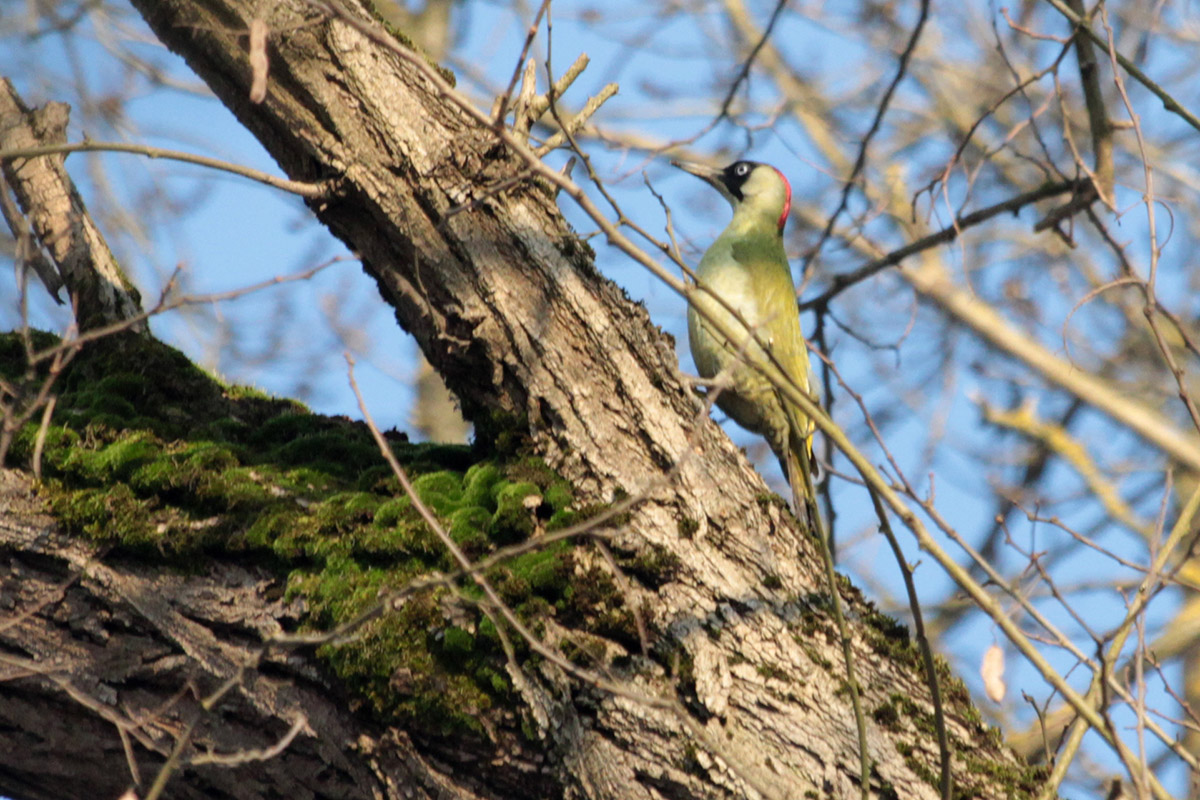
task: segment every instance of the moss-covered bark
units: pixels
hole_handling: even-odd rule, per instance
[[[18,432],[10,455],[15,465],[30,466],[37,437],[44,436],[39,494],[66,531],[107,548],[112,555],[136,556],[182,570],[201,570],[206,559],[247,558],[268,567],[305,610],[296,627],[302,631],[332,631],[389,602],[387,596],[405,590],[404,600],[356,628],[347,640],[320,646],[318,654],[350,688],[353,701],[385,719],[434,736],[472,732],[517,716],[495,627],[472,602],[480,595],[469,580],[454,580],[416,592],[407,591],[413,582],[457,567],[401,488],[363,423],[313,414],[300,404],[226,384],[196,368],[176,350],[148,338],[128,336],[88,346],[58,378],[58,411],[47,428],[31,421]],[[532,620],[547,613],[586,615],[593,605],[611,602],[611,581],[605,597],[586,597],[572,585],[572,540],[538,546],[537,538],[579,520],[570,486],[536,457],[511,444],[503,458],[486,442],[475,447],[414,444],[395,431],[388,435],[394,455],[412,479],[416,492],[470,559],[479,560],[506,546],[525,543],[529,550],[497,562],[488,573],[512,608]],[[20,334],[0,336],[0,374],[15,381],[25,374],[25,351]],[[51,336],[34,334],[42,348],[58,344]]]

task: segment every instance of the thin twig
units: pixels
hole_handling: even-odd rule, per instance
[[[801,274],[806,274],[812,260],[817,256],[832,233],[837,220],[845,210],[849,200],[849,196],[866,164],[869,146],[871,141],[880,128],[895,91],[907,72],[909,60],[915,50],[928,16],[929,0],[921,0],[918,19],[906,45],[899,58],[895,75],[878,104],[874,118],[866,134],[860,143],[859,150],[850,174],[844,180],[839,204],[833,213],[829,215],[827,222],[817,241],[806,253],[802,261]]]
[[[953,789],[952,760],[940,687],[931,646],[927,637],[918,595],[913,579],[912,569],[909,565],[891,527],[889,517],[878,496],[874,491],[868,490],[880,526],[879,530],[884,535],[892,550],[904,582],[914,623],[914,632],[926,674],[926,681],[930,688],[939,749],[940,771],[939,784],[943,800],[951,800]]]
[[[1181,104],[1169,93],[1150,78],[1129,59],[1113,49],[1112,56],[1121,67],[1162,101],[1165,109],[1179,116],[1195,129],[1200,131],[1200,119]],[[1108,41],[1097,33],[1061,0],[1045,0],[1094,42],[1106,48],[1110,47]]]
[[[0,161],[77,152],[115,152],[141,155],[154,159],[164,159],[193,164],[238,175],[281,190],[307,198],[321,198],[330,196],[336,181],[313,183],[290,180],[237,164],[199,155],[149,146],[115,142],[99,142],[88,140],[84,142],[0,150]]]
[[[823,293],[800,304],[801,310],[820,309],[827,307],[831,300],[848,288],[868,278],[889,267],[897,265],[909,256],[955,240],[965,230],[1005,213],[1014,213],[1029,205],[1064,193],[1080,191],[1087,185],[1081,181],[1057,181],[1047,183],[998,203],[957,218],[953,224],[901,247],[850,272],[837,275],[831,280],[830,285]]]

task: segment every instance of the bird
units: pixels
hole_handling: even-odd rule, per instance
[[[792,491],[797,514],[807,515],[810,524],[819,525],[814,497],[812,443],[815,425],[806,413],[784,397],[763,372],[783,370],[800,389],[813,396],[807,348],[800,325],[795,286],[782,242],[791,202],[791,186],[781,171],[769,164],[740,160],[722,169],[678,161],[670,162],[716,189],[733,206],[732,220],[703,255],[695,272],[696,285],[688,306],[689,344],[701,378],[711,380],[722,377],[727,382],[716,386],[716,405],[740,426],[764,437],[779,460]],[[720,328],[746,333],[732,340],[721,334],[707,317],[720,319]]]

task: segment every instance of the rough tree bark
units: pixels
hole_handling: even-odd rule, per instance
[[[283,754],[245,766],[187,766],[168,791],[178,797],[690,797],[755,796],[745,779],[780,797],[859,795],[857,738],[835,630],[820,597],[828,593],[813,542],[777,504],[761,502],[766,486],[720,429],[703,415],[678,370],[675,352],[642,309],[598,273],[546,190],[530,180],[496,193],[492,188],[525,168],[494,134],[449,102],[419,70],[305,0],[133,0],[162,42],[182,56],[296,181],[329,181],[335,193],[311,204],[318,218],[360,255],[384,297],[473,415],[503,412],[526,420],[540,454],[596,501],[651,490],[618,534],[627,549],[658,547],[678,559],[670,583],[632,588],[657,642],[669,642],[688,670],[643,663],[618,674],[636,694],[684,699],[703,740],[672,712],[582,686],[545,662],[527,672],[521,698],[539,722],[535,737],[489,752],[427,752],[400,730],[382,728],[355,716],[304,656],[279,656],[251,672],[241,692],[205,725],[205,744],[225,752],[270,746],[302,711],[308,722]],[[15,621],[2,629],[9,677],[23,664],[29,675],[0,684],[0,790],[31,798],[112,796],[130,782],[130,763],[147,773],[169,752],[173,735],[197,713],[196,698],[255,662],[258,642],[293,614],[249,566],[217,565],[204,574],[165,577],[147,565],[113,561],[62,535],[31,501],[27,477],[9,472],[2,487],[3,608]],[[928,689],[913,659],[883,645],[877,617],[848,584],[843,584],[868,719],[873,794],[936,798],[937,751]],[[959,686],[947,707],[956,785],[970,797],[1012,796],[1017,763],[977,721]],[[245,33],[256,18],[270,26],[271,83],[265,103],[251,104]],[[345,3],[351,13],[375,24],[359,4]],[[170,714],[151,713],[171,699]],[[672,483],[659,482],[679,464]]]
[[[4,163],[3,177],[11,186],[37,237],[44,245],[53,266],[39,252],[30,259],[34,264],[43,263],[37,271],[49,291],[58,299],[57,289],[65,284],[80,328],[86,330],[130,319],[141,313],[139,294],[129,284],[67,175],[61,154]],[[0,83],[0,118],[6,122],[0,129],[0,149],[10,150],[65,143],[68,108],[63,103],[52,103],[30,114],[8,80]],[[14,209],[4,208],[11,225]],[[14,229],[14,237],[22,235]]]

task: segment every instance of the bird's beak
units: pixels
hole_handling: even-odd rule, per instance
[[[721,171],[715,168],[700,164],[671,160],[670,163],[674,166],[682,170],[703,180],[711,185],[717,184],[721,175]]]
[[[723,170],[700,164],[671,160],[672,165],[706,182],[732,203],[733,199],[723,181]]]

